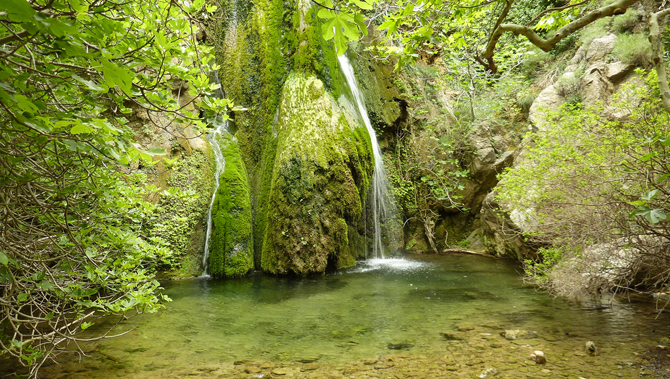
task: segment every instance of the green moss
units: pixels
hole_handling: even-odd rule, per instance
[[[338,108],[334,99],[326,92],[322,82],[316,78],[294,74],[286,81],[278,118],[278,138],[272,178],[268,193],[267,224],[264,234],[261,267],[266,271],[279,274],[294,273],[301,275],[313,272],[324,272],[330,260],[340,268],[355,264],[355,256],[349,249],[349,227],[360,220],[362,213],[362,200],[369,187],[372,172],[370,142],[356,125],[351,126]]]
[[[177,255],[176,260],[181,263],[176,270],[163,274],[167,276],[186,276],[197,275],[201,268],[199,263],[201,259],[202,246],[204,239],[206,215],[213,186],[213,167],[211,149],[205,152],[195,151],[189,156],[183,156],[169,168],[167,181],[168,189],[163,192],[158,203],[157,219],[152,225],[150,232],[151,236],[161,238]]]
[[[246,275],[253,267],[253,251],[251,205],[247,174],[236,143],[229,134],[225,133],[218,138],[225,160],[225,169],[220,178],[220,183],[212,210],[212,229],[210,241],[210,249],[208,261],[208,272],[215,277],[240,277]]]
[[[302,273],[323,271],[329,260],[340,267],[354,264],[358,245],[365,227],[360,225],[362,204],[370,184],[372,165],[371,143],[365,129],[351,127],[339,111],[332,97],[328,97],[328,106],[318,110],[331,115],[322,124],[333,128],[323,142],[317,132],[308,137],[303,132],[320,130],[292,121],[286,124],[286,115],[280,110],[280,101],[286,100],[286,83],[290,72],[303,74],[302,78],[317,77],[322,86],[310,88],[303,94],[309,98],[325,96],[324,88],[337,98],[348,91],[346,81],[341,73],[333,47],[320,36],[321,24],[315,12],[319,10],[306,0],[259,0],[239,14],[235,24],[225,22],[232,0],[223,0],[221,23],[216,28],[217,61],[222,68],[219,73],[226,96],[250,111],[235,113],[233,125],[244,163],[249,173],[249,187],[254,224],[253,233],[255,266],[276,273],[293,272]],[[283,258],[263,253],[285,249],[287,255],[298,250],[300,265],[274,268]],[[282,230],[273,215],[281,209],[279,218],[288,225]],[[292,236],[286,241],[282,231],[292,231]],[[296,144],[287,138],[307,138]],[[322,204],[328,209],[320,218]],[[281,207],[291,205],[286,211]]]

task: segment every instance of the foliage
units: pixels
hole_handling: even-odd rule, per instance
[[[634,28],[639,25],[640,20],[640,16],[639,12],[635,9],[629,9],[625,14],[614,17],[612,21],[612,30],[613,30],[619,33],[630,31]]]
[[[551,271],[556,265],[562,261],[563,257],[563,250],[556,248],[540,248],[537,252],[538,258],[537,262],[530,259],[524,260],[524,266],[525,274],[533,279],[539,285],[545,284],[549,279],[549,275]]]
[[[625,34],[618,36],[613,50],[613,54],[625,63],[643,67],[648,65],[652,62],[651,45],[647,37],[643,34],[639,33],[640,34]]]
[[[604,19],[600,19],[592,23],[592,24],[580,31],[580,43],[584,46],[588,46],[595,39],[602,37],[607,34],[610,25],[613,20],[605,18]]]
[[[560,258],[550,254],[530,271],[541,284],[551,287],[550,265],[563,261],[584,262],[584,267],[589,267],[593,254],[583,258],[581,254],[591,246],[608,245],[607,251],[622,249],[634,255],[634,263],[620,269],[630,271],[620,276],[609,276],[613,281],[606,286],[629,286],[636,274],[649,260],[655,260],[659,268],[670,267],[670,257],[667,252],[670,230],[666,221],[666,214],[670,201],[666,182],[670,174],[670,167],[665,159],[669,150],[668,114],[661,106],[657,93],[655,73],[646,75],[647,86],[629,83],[612,102],[618,108],[610,111],[629,115],[623,119],[608,121],[602,117],[602,109],[583,109],[567,106],[549,117],[553,120],[553,128],[527,136],[534,143],[527,149],[524,163],[504,174],[497,190],[499,198],[512,209],[524,210],[527,238],[562,251]],[[670,272],[656,270],[642,284],[658,284],[670,279]],[[589,289],[601,290],[603,284],[598,282],[598,287]]]
[[[116,2],[101,0],[7,0],[0,3],[0,193],[2,222],[0,226],[0,302],[4,311],[0,319],[1,355],[18,357],[28,367],[32,377],[51,353],[65,349],[95,317],[157,310],[160,306],[159,284],[153,278],[154,262],[170,266],[173,253],[160,238],[147,237],[143,229],[155,210],[153,205],[142,200],[148,189],[129,167],[152,164],[153,156],[166,153],[156,147],[144,152],[133,146],[125,117],[135,109],[165,113],[178,122],[189,119],[196,126],[203,127],[196,114],[184,111],[178,100],[182,86],[172,84],[187,80],[192,97],[201,97],[200,108],[210,115],[223,109],[228,101],[206,96],[217,87],[210,85],[201,65],[207,65],[211,58],[206,50],[198,47],[193,38],[197,29],[187,12],[200,12],[204,1],[194,1],[187,10],[180,1]]]

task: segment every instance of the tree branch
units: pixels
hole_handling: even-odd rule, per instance
[[[335,9],[334,7],[330,7],[326,6],[321,3],[314,0],[311,0],[313,3],[320,7],[331,10],[331,11],[335,11]]]
[[[493,72],[497,72],[497,67],[493,59],[498,41],[505,32],[511,32],[517,35],[523,35],[532,43],[544,51],[549,51],[560,41],[567,36],[588,25],[598,19],[614,15],[625,13],[628,8],[640,0],[618,0],[608,5],[594,10],[562,27],[546,40],[541,37],[530,27],[514,24],[502,24],[498,25],[492,34],[485,50],[480,56],[487,60],[487,68]]]
[[[670,8],[652,14],[650,20],[650,26],[649,39],[652,46],[653,61],[657,73],[660,92],[663,106],[666,111],[670,112],[670,90],[668,82],[666,67],[663,57],[664,53],[663,45],[661,37],[660,26],[659,20],[670,14]]]
[[[565,6],[547,9],[538,14],[534,19],[533,19],[524,25],[528,26],[532,24],[542,16],[547,13],[555,11],[560,11],[574,7],[585,4],[586,3],[590,1],[591,0],[584,0],[584,1],[577,3],[573,4],[569,4]]]

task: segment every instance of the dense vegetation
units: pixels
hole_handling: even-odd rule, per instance
[[[540,248],[538,256],[526,261],[529,275],[546,288],[568,296],[638,285],[664,286],[670,278],[670,233],[666,214],[670,199],[668,162],[670,95],[666,75],[667,57],[662,29],[669,10],[657,1],[638,15],[636,0],[592,1],[469,0],[463,1],[312,0],[313,8],[301,15],[298,3],[284,9],[282,1],[259,3],[258,13],[251,13],[252,3],[239,7],[246,20],[239,27],[211,2],[170,0],[117,2],[109,0],[3,0],[0,4],[0,338],[1,356],[17,358],[35,374],[52,353],[68,348],[99,316],[126,316],[160,309],[162,299],[154,273],[178,266],[178,256],[189,243],[182,234],[194,221],[184,221],[177,230],[163,221],[167,212],[188,219],[193,193],[177,190],[164,194],[180,200],[164,208],[154,199],[159,189],[148,182],[143,168],[151,167],[166,150],[137,148],[137,134],[127,125],[133,116],[158,114],[184,130],[165,129],[165,133],[204,132],[206,120],[225,110],[231,102],[211,95],[219,88],[208,81],[209,70],[217,70],[210,48],[199,44],[199,23],[212,24],[208,42],[217,46],[230,96],[247,102],[253,112],[237,115],[238,126],[249,129],[238,140],[224,137],[231,167],[222,183],[216,249],[223,252],[210,262],[218,276],[244,276],[255,265],[273,273],[295,272],[305,266],[323,271],[334,255],[336,268],[355,263],[347,248],[365,246],[361,223],[370,173],[369,140],[337,110],[331,118],[333,139],[322,139],[321,109],[336,109],[333,93],[346,92],[329,47],[343,55],[351,43],[371,34],[382,35],[364,52],[375,60],[396,62],[392,82],[415,124],[397,130],[387,150],[397,197],[407,219],[419,222],[432,251],[453,243],[468,247],[463,234],[437,230],[436,222],[445,215],[471,212],[470,162],[476,150],[470,142],[476,130],[488,130],[483,138],[493,140],[498,130],[507,135],[493,155],[501,155],[507,145],[520,145],[533,101],[541,89],[553,84],[566,100],[566,105],[547,116],[553,128],[536,128],[524,138],[523,163],[501,175],[497,198],[522,215],[531,227],[513,231]],[[600,36],[603,29],[621,34],[613,53],[619,60],[637,67],[637,84],[624,89],[615,109],[584,105],[579,86],[583,72],[558,80],[574,50]],[[446,87],[454,91],[453,108],[427,106],[424,98],[444,93]],[[610,282],[581,274],[604,271]],[[171,179],[186,189],[189,180],[176,176]],[[625,117],[609,119],[607,113],[627,112]],[[277,131],[277,119],[293,127]],[[322,177],[295,183],[318,171]],[[190,159],[204,166],[204,154]],[[499,180],[487,178],[486,191]],[[107,330],[86,338],[107,337]],[[313,136],[309,143],[301,143],[305,135]],[[334,139],[344,146],[328,146]]]
[[[198,26],[190,16],[202,11],[203,1],[196,2],[187,8],[179,1],[119,2],[100,0],[67,1],[7,0],[0,4],[0,215],[0,343],[2,355],[18,357],[24,365],[29,365],[33,376],[52,352],[64,349],[101,316],[153,311],[160,307],[159,283],[154,278],[156,267],[171,267],[174,253],[162,237],[149,234],[145,226],[157,213],[156,204],[144,200],[155,188],[144,185],[144,177],[136,168],[152,164],[152,156],[166,153],[160,149],[140,150],[133,145],[133,134],[125,123],[132,112],[161,112],[171,118],[202,128],[198,115],[185,110],[173,93],[174,83],[189,82],[191,96],[205,96],[199,107],[213,111],[221,110],[226,101],[206,97],[213,89],[204,73],[211,56],[194,41]]]
[[[607,32],[620,33],[613,54],[622,62],[654,71],[638,71],[637,75],[646,80],[646,86],[630,85],[612,100],[614,107],[584,106],[580,91],[581,72],[561,79],[554,85],[568,103],[548,118],[552,124],[526,136],[522,167],[508,170],[497,191],[499,200],[505,202],[509,211],[522,212],[527,228],[515,231],[535,246],[541,246],[538,263],[528,259],[528,273],[548,289],[570,296],[616,288],[664,285],[669,278],[670,259],[666,210],[668,206],[667,122],[669,94],[661,26],[669,11],[660,3],[648,4],[641,15],[635,0],[563,2],[488,1],[454,2],[436,0],[417,5],[410,2],[375,2],[374,7],[364,2],[317,2],[325,9],[318,15],[334,24],[332,14],[339,14],[344,24],[341,39],[355,39],[368,32],[345,14],[364,12],[377,29],[384,31],[387,43],[373,48],[379,54],[396,56],[399,67],[418,60],[430,63],[439,58],[438,67],[450,77],[448,85],[460,89],[462,106],[456,106],[458,122],[430,138],[424,138],[420,153],[411,154],[418,133],[410,133],[400,162],[403,168],[411,164],[424,174],[408,182],[396,181],[401,202],[407,203],[406,197],[422,200],[425,204],[409,203],[426,225],[426,235],[434,251],[433,231],[439,199],[458,207],[459,195],[431,197],[435,189],[445,191],[444,182],[450,175],[429,175],[435,162],[451,162],[451,176],[463,171],[462,153],[450,143],[438,149],[444,158],[436,158],[431,138],[439,145],[455,139],[449,135],[458,132],[456,140],[464,141],[473,124],[485,122],[487,117],[514,119],[516,111],[527,116],[533,99],[542,88],[555,82],[562,69],[546,69],[546,62],[563,60],[561,53],[589,43]],[[464,186],[456,181],[445,190],[449,194]],[[628,116],[613,119],[610,114],[622,112]],[[428,133],[436,127],[428,125],[419,133]],[[492,114],[485,111],[487,103],[493,105]],[[511,89],[513,101],[506,100]],[[638,24],[642,15],[647,24]],[[531,91],[522,89],[530,84]]]

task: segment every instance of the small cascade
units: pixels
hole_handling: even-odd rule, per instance
[[[217,120],[215,129],[207,135],[207,137],[212,147],[215,156],[216,166],[214,177],[215,184],[213,194],[210,203],[207,216],[207,226],[206,237],[203,256],[203,276],[207,276],[207,265],[209,254],[209,249],[212,226],[212,210],[220,183],[220,178],[225,169],[225,158],[221,150],[218,138],[222,133],[227,132],[228,125],[228,121]]]
[[[228,120],[224,120],[220,117],[216,117],[214,124],[215,127],[207,136],[215,156],[215,167],[214,180],[215,184],[207,215],[207,224],[206,237],[203,255],[203,276],[207,276],[207,265],[209,254],[209,249],[212,226],[212,210],[220,183],[220,178],[225,170],[225,158],[221,149],[219,141],[217,137],[223,133],[228,131]],[[225,98],[221,85],[218,75],[216,71],[212,71],[211,78],[219,87],[216,91],[216,96],[220,98]]]
[[[363,96],[359,88],[355,77],[353,68],[346,55],[338,56],[340,66],[350,88],[362,119],[369,133],[372,145],[374,160],[374,171],[372,185],[372,206],[374,230],[373,245],[373,258],[385,258],[382,236],[385,232],[389,238],[391,233],[388,227],[385,229],[383,223],[393,223],[392,219],[396,217],[397,211],[391,192],[391,188],[384,167],[381,150],[371,123],[363,100]]]

